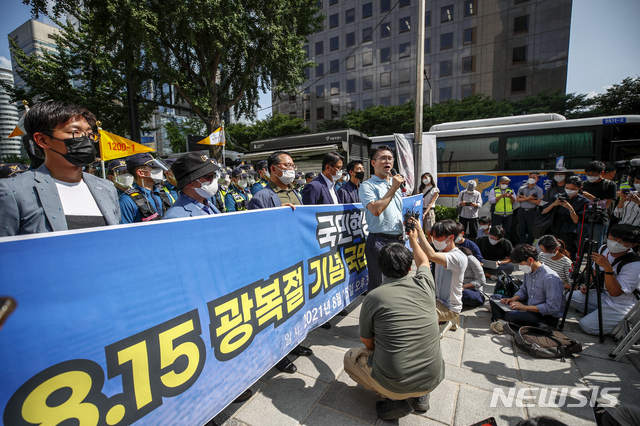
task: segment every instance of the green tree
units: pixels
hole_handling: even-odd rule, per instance
[[[182,122],[176,122],[170,121],[166,123],[164,127],[167,133],[167,137],[169,140],[172,151],[176,153],[181,152],[186,152],[186,139],[187,135],[203,135],[206,130],[204,125],[200,119],[188,119]]]
[[[585,109],[591,106],[592,102],[586,98],[586,95],[581,95],[573,93],[567,94],[562,94],[561,90],[555,91],[544,91],[535,96],[528,96],[523,99],[512,103],[513,107],[513,115],[531,114],[540,113],[554,113],[562,115],[568,118],[578,118],[584,113]]]
[[[611,87],[607,89],[605,93],[597,96],[593,99],[593,109],[589,115],[593,116],[631,114],[640,114],[640,77],[633,78],[627,77],[619,84],[615,84]]]

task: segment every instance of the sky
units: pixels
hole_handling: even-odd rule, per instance
[[[640,0],[573,0],[567,83],[566,92],[593,95],[606,92],[606,88],[621,82],[624,78],[640,76],[640,26],[637,22],[637,18],[640,14]],[[31,18],[29,7],[23,4],[21,0],[0,0],[0,68],[11,68],[9,46],[6,36],[12,31]],[[269,92],[260,97],[260,108],[270,107],[271,97]],[[258,119],[264,119],[272,110],[268,109],[258,112]],[[47,17],[41,18],[42,22],[51,24]]]

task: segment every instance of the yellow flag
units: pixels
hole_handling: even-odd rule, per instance
[[[9,138],[17,136],[20,136],[24,134],[24,133],[17,125],[12,132],[8,137]]]
[[[101,136],[100,139],[100,153],[102,161],[107,161],[113,159],[125,157],[136,154],[154,151],[153,149],[141,144],[135,142],[100,129],[99,132]]]
[[[220,127],[213,132],[206,138],[198,142],[197,144],[210,145],[214,145],[225,146],[225,136],[222,127]]]

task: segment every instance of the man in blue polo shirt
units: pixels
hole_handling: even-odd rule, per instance
[[[400,175],[390,176],[394,163],[394,158],[391,149],[384,145],[372,150],[370,158],[375,174],[371,178],[360,185],[359,196],[365,210],[365,215],[368,225],[369,234],[365,246],[365,254],[367,258],[369,278],[369,291],[379,287],[382,282],[382,273],[377,263],[377,257],[379,252],[387,243],[403,241],[404,237],[403,233],[402,198],[399,190],[401,185],[406,180]]]

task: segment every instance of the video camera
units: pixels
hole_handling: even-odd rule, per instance
[[[405,228],[405,232],[407,233],[415,229],[415,226],[411,220],[412,218],[417,220],[418,222],[420,218],[420,213],[419,211],[411,210],[407,210],[404,214],[403,219],[403,223]]]
[[[622,176],[632,175],[635,177],[640,176],[640,155],[630,160],[624,160],[615,162],[616,169],[617,175],[622,182]]]
[[[590,206],[586,212],[588,221],[598,224],[606,223],[608,216],[606,206],[606,200],[602,200],[595,198]]]

